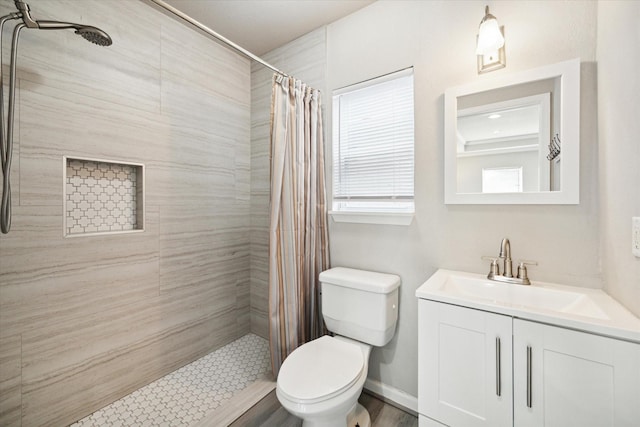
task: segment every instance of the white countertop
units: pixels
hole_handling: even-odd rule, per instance
[[[640,320],[602,290],[585,288],[533,281],[530,286],[507,284],[489,281],[485,275],[440,269],[416,290],[416,296],[420,298],[472,308],[507,315],[514,317],[593,333],[640,343]],[[550,300],[557,294],[559,298],[565,295],[574,296],[579,293],[579,303],[574,303],[569,307],[556,310],[537,306],[533,300],[530,305],[527,300],[532,292],[551,295]],[[511,299],[502,292],[498,299],[489,293],[483,294],[485,288],[489,289],[495,285],[519,295],[519,298]],[[459,282],[464,286],[456,286]],[[477,284],[477,288],[469,289]]]

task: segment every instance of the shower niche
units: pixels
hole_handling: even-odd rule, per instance
[[[144,231],[144,165],[135,163],[70,157],[64,156],[64,163],[64,233],[65,237],[88,236],[95,235],[140,232]]]

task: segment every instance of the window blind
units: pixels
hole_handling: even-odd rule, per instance
[[[335,93],[333,98],[334,118],[333,163],[333,210],[344,210],[384,212],[389,211],[413,211],[414,183],[414,124],[413,69],[408,69],[343,89]]]

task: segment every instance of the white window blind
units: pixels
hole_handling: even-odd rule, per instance
[[[333,97],[333,211],[378,212],[414,212],[414,122],[413,69],[408,69],[336,91]]]

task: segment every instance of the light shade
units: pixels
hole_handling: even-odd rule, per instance
[[[498,24],[497,20],[493,15],[487,14],[480,25],[478,34],[476,54],[479,55],[483,55],[488,53],[497,51],[504,46],[505,41]]]
[[[489,6],[485,7],[485,15],[482,20],[479,27],[477,38],[476,52],[478,65],[478,74],[484,73],[502,68],[506,66],[504,28],[499,26],[496,17],[489,13]]]

